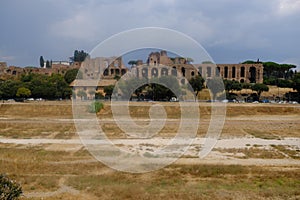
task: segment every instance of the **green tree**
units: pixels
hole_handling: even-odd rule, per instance
[[[277,87],[286,88],[293,88],[293,81],[292,80],[278,79],[277,82]]]
[[[189,80],[189,84],[190,84],[192,88],[195,93],[196,99],[198,95],[198,93],[203,89],[204,79],[200,76],[198,75]]]
[[[300,92],[300,73],[298,73],[294,75],[293,80],[293,84],[292,82],[293,86],[293,89],[298,91],[299,94]]]
[[[154,79],[150,81],[153,82],[150,84],[153,94],[152,93],[153,100],[161,100],[170,99],[174,96],[176,96],[178,98],[182,95],[181,92],[181,88],[177,79],[173,76],[162,76],[157,79],[158,78],[152,78]]]
[[[144,87],[140,87],[144,85],[142,84],[146,82],[144,78],[138,78],[132,77],[125,80],[124,79],[120,79],[117,83],[116,87],[119,89],[120,89],[121,93],[122,93],[121,96],[122,99],[130,99],[131,96],[134,92],[138,97]]]
[[[83,76],[81,71],[78,69],[70,69],[72,70],[68,70],[65,74],[64,77],[65,81],[69,84],[73,82],[76,79],[82,79]]]
[[[104,107],[103,103],[98,101],[95,101],[90,104],[92,105],[89,105],[88,110],[90,113],[97,113]]]
[[[46,68],[51,68],[51,66],[49,60],[47,60],[46,63]]]
[[[82,50],[80,52],[79,50],[75,50],[74,53],[73,57],[70,57],[71,61],[76,62],[82,62],[90,55]]]
[[[30,96],[31,96],[31,92],[28,88],[22,87],[18,88],[18,89],[16,93],[16,95],[17,97],[26,98]]]
[[[191,58],[187,57],[186,60],[187,63],[190,64],[194,62],[195,61]]]
[[[9,79],[11,80],[1,81],[0,84],[0,90],[2,94],[2,98],[5,99],[9,99],[17,97],[15,96],[19,87],[22,87],[22,82],[21,82],[17,80],[13,80]]]
[[[257,92],[258,98],[259,100],[262,92],[266,92],[269,91],[269,87],[267,85],[259,83],[252,85],[251,88],[252,90]]]
[[[40,66],[41,68],[44,67],[44,60],[43,56],[40,56]]]
[[[130,67],[132,67],[137,64],[137,61],[133,60],[131,60],[127,63],[130,65],[132,66]]]
[[[224,79],[224,84],[225,90],[229,93],[233,91],[238,91],[242,90],[242,84],[237,81],[225,80]]]
[[[110,86],[105,86],[104,89],[105,96],[109,96],[109,97],[111,101],[111,97],[113,93],[114,87],[114,85],[108,85]]]
[[[6,175],[0,174],[0,199],[3,200],[15,200],[19,199],[19,198],[23,192],[22,193],[22,188],[20,184],[16,183],[16,181],[12,180],[8,177]]]

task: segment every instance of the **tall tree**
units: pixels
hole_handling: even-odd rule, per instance
[[[204,79],[200,76],[198,75],[189,80],[189,84],[190,84],[195,93],[196,98],[197,100],[198,93],[203,89]]]
[[[46,63],[46,68],[51,68],[51,66],[49,60],[47,60]]]
[[[43,68],[44,66],[44,60],[43,56],[40,56],[40,67]]]
[[[74,53],[74,54],[71,58],[70,56],[71,61],[76,62],[82,62],[90,55],[82,50],[80,52],[79,50],[75,50]]]

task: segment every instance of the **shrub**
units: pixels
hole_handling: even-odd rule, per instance
[[[3,200],[15,200],[19,198],[22,193],[22,189],[20,185],[14,181],[8,178],[6,175],[0,174],[0,199]]]
[[[98,101],[94,101],[90,106],[89,104],[88,111],[91,113],[97,113],[104,107],[103,103]]]

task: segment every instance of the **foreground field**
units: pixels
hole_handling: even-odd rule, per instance
[[[171,165],[159,170],[147,173],[135,174],[115,171],[95,160],[84,147],[77,136],[72,116],[72,108],[69,102],[61,103],[53,102],[26,104],[0,104],[0,173],[5,173],[22,184],[24,194],[23,199],[213,199],[300,199],[300,107],[296,105],[227,104],[227,115],[221,137],[212,152],[204,159],[198,159],[198,153],[202,143],[201,137],[205,135],[209,124],[211,104],[200,104],[200,110],[201,114],[200,127],[197,134],[197,138],[183,157]],[[109,105],[106,104],[104,109],[99,113],[100,125],[115,144],[127,149],[137,151],[144,154],[155,150],[159,145],[151,140],[146,144],[136,139],[128,139],[126,133],[119,129],[113,120]],[[180,112],[177,103],[164,103],[168,118],[166,125],[155,138],[161,143],[173,137],[178,128]],[[139,124],[147,124],[149,107],[152,103],[133,103],[130,108],[130,114]]]

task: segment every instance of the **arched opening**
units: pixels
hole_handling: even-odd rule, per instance
[[[191,73],[192,78],[193,77],[195,76],[195,72],[193,70]]]
[[[243,78],[242,80],[241,78],[240,83],[244,83],[245,82]]]
[[[177,76],[177,70],[175,66],[172,68],[172,74],[173,76]]]
[[[108,69],[105,69],[103,73],[104,76],[108,76]]]
[[[256,68],[254,67],[250,67],[249,74],[250,72],[250,78],[249,76],[250,83],[256,83]]]
[[[198,70],[198,75],[202,76],[202,67],[199,67]]]
[[[110,69],[110,70],[111,73],[109,74],[114,75],[115,73],[114,69]]]
[[[241,71],[240,72],[241,74],[240,75],[241,77],[245,77],[245,67],[241,67]]]
[[[126,73],[126,69],[121,69],[121,75],[124,75]]]
[[[228,66],[224,67],[224,78],[228,78],[228,67],[226,67]]]
[[[148,78],[148,69],[147,68],[143,68],[142,71],[142,77],[147,78]]]
[[[120,75],[120,69],[115,69],[115,71],[116,75]]]
[[[161,76],[168,76],[168,69],[164,68],[162,68],[161,71]]]
[[[236,67],[232,67],[232,78],[236,78]]]
[[[157,68],[153,68],[151,71],[151,76],[153,77],[157,77],[158,76],[158,72]]]
[[[182,76],[185,77],[185,71],[186,71],[184,67],[182,67],[181,70]]]
[[[211,77],[212,75],[212,71],[211,67],[207,67],[207,77]]]
[[[217,67],[216,70],[216,76],[219,77],[220,75],[220,67]]]

